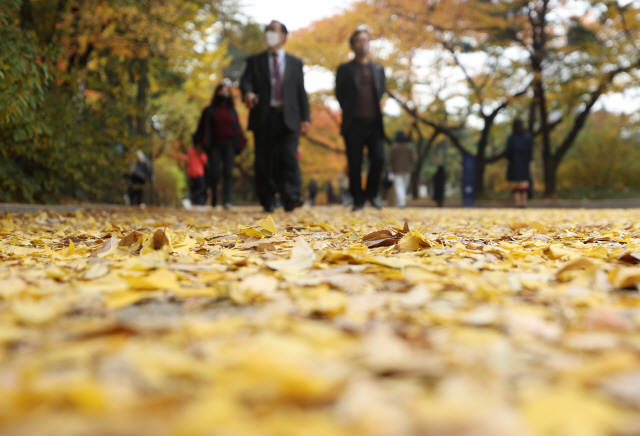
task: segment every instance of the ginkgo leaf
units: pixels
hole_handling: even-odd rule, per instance
[[[501,436],[540,434],[609,436],[639,433],[637,384],[640,269],[632,256],[640,251],[637,210],[471,209],[404,208],[390,213],[402,217],[403,225],[371,207],[354,216],[341,206],[305,208],[293,214],[275,213],[281,227],[253,206],[237,206],[234,210],[197,213],[165,208],[96,210],[85,209],[80,213],[0,214],[0,426],[16,434],[45,434],[53,428],[60,434],[192,435],[214,432],[237,435],[298,433],[373,436],[403,434],[463,435],[482,434]]]
[[[154,232],[152,240],[152,245],[149,246],[158,251],[159,250],[166,247],[168,251],[172,251],[171,234],[170,230],[167,228],[163,229],[158,229]]]
[[[298,271],[310,269],[312,267],[315,260],[315,253],[313,249],[304,238],[298,238],[294,246],[291,251],[290,259],[273,260],[264,262],[266,265],[275,270],[283,270]]]
[[[271,233],[276,235],[277,231],[276,228],[275,223],[271,215],[268,216],[268,217],[261,222],[261,225],[262,229],[266,230]]]
[[[137,242],[141,239],[142,235],[140,232],[134,231],[127,235],[119,241],[118,246],[122,246],[129,247]]]
[[[131,277],[127,279],[127,283],[134,289],[147,290],[170,289],[178,288],[179,286],[176,275],[175,273],[164,269],[159,269],[138,277]]]

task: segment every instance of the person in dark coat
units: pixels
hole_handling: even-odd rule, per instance
[[[371,38],[369,32],[363,29],[358,29],[351,35],[350,44],[355,56],[353,60],[339,66],[336,76],[336,97],[342,110],[341,134],[344,138],[349,170],[349,185],[353,201],[353,210],[362,210],[367,199],[375,208],[382,208],[382,202],[377,197],[385,162],[384,145],[383,115],[380,104],[382,97],[386,90],[386,81],[384,69],[381,64],[371,61],[369,53],[369,42]],[[365,190],[362,189],[361,170],[365,145],[369,162],[369,168]]]
[[[311,179],[308,185],[308,189],[309,199],[310,205],[313,206],[315,205],[315,197],[317,196],[318,190],[318,185],[316,180],[315,179]]]
[[[332,205],[330,204],[335,204],[339,202],[335,195],[332,183],[328,181],[328,182],[325,183],[324,188],[325,191],[327,196],[327,204]]]
[[[223,182],[222,197],[222,204],[225,209],[231,209],[231,197],[233,186],[233,172],[235,157],[245,146],[246,140],[237,115],[229,86],[221,83],[216,87],[210,105],[203,110],[197,129],[192,138],[194,147],[202,147],[208,156],[209,167],[207,177],[212,193],[211,205],[215,207],[217,203],[217,189],[221,174]]]
[[[530,165],[532,160],[533,148],[533,142],[531,134],[525,130],[524,122],[520,119],[515,119],[513,123],[513,131],[508,140],[505,155],[509,162],[507,173],[507,179],[511,184],[511,188],[514,196],[516,207],[526,207],[528,198],[529,184],[531,177]]]
[[[151,162],[142,151],[138,149],[135,154],[136,160],[131,164],[128,175],[129,180],[128,193],[128,197],[131,205],[145,207],[144,201],[144,188],[153,178],[153,168]]]
[[[310,127],[309,104],[304,85],[303,61],[285,52],[284,47],[288,33],[287,29],[281,22],[273,21],[265,28],[265,41],[269,49],[264,52],[247,58],[245,71],[241,79],[241,87],[246,105],[250,109],[249,120],[249,130],[254,131],[255,153],[255,175],[256,191],[261,204],[266,212],[273,211],[278,192],[286,212],[302,205],[301,190],[302,182],[298,159],[299,136],[307,134]]]
[[[438,207],[443,207],[445,195],[446,173],[444,165],[439,165],[435,174],[433,177],[433,194],[432,199],[436,202]]]

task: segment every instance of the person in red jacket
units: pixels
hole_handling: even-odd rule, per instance
[[[217,187],[221,174],[223,179],[222,202],[224,209],[230,209],[233,184],[233,171],[235,156],[240,153],[245,146],[246,140],[235,110],[230,87],[221,82],[216,88],[210,105],[203,110],[196,133],[192,136],[194,145],[200,144],[206,152],[209,158],[209,183],[212,193],[211,205],[215,207],[217,203]]]
[[[187,175],[189,179],[190,193],[190,200],[192,205],[202,206],[206,203],[207,197],[207,191],[206,193],[207,184],[205,178],[205,167],[208,161],[208,157],[201,145],[192,145],[188,150],[187,154],[181,153],[170,153],[175,157],[187,162]]]

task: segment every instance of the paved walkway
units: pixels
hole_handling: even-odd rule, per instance
[[[634,198],[632,199],[579,200],[557,199],[534,199],[530,201],[530,208],[585,208],[589,209],[594,208],[598,209],[607,208],[640,208],[640,198]],[[6,203],[0,203],[0,212],[15,213],[36,213],[42,210],[53,210],[63,212],[71,212],[82,209],[115,209],[127,207],[123,205],[111,204],[78,204],[56,205],[28,204]],[[478,200],[475,204],[476,207],[483,208],[513,208],[513,201],[488,200]],[[410,201],[408,207],[434,207],[435,203],[429,199],[419,199],[414,201]],[[461,207],[461,200],[449,200],[445,202],[445,208]],[[256,206],[246,206],[247,207],[258,207]],[[245,206],[236,206],[238,208]]]
[[[634,198],[630,199],[613,199],[593,200],[583,199],[579,200],[561,199],[533,199],[529,201],[529,208],[568,208],[572,209],[583,208],[591,209],[594,208],[598,209],[609,208],[640,208],[640,198]],[[511,200],[477,200],[474,207],[485,208],[513,208],[515,203]],[[407,202],[409,207],[435,207],[435,202],[430,199],[418,199]],[[462,203],[460,199],[450,199],[445,202],[445,208],[457,207],[461,207]]]
[[[534,199],[530,200],[529,204],[531,208],[640,208],[640,198],[634,198],[630,199],[607,199],[595,200],[583,199],[579,200],[557,199]],[[476,201],[478,207],[513,207],[513,201]]]
[[[53,210],[63,212],[71,212],[82,209],[115,209],[125,207],[124,205],[104,204],[77,204],[57,205],[35,204],[2,203],[0,203],[0,212],[17,213],[36,213],[42,210]]]

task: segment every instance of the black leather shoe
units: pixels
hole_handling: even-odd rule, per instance
[[[297,208],[302,206],[303,202],[302,201],[298,199],[298,200],[289,201],[285,201],[284,204],[284,209],[286,212],[290,212]]]
[[[382,207],[382,202],[377,198],[371,198],[369,200],[372,206],[377,209],[381,209]]]
[[[352,211],[356,211],[363,210],[364,206],[364,204],[354,204],[352,208]]]

